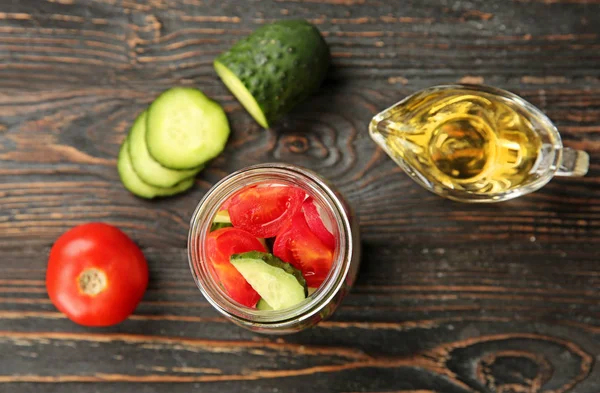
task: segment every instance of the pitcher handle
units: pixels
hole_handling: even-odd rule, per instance
[[[577,150],[569,148],[562,148],[562,159],[555,175],[557,176],[574,177],[581,177],[587,174],[589,167],[589,156],[587,152],[581,150]]]

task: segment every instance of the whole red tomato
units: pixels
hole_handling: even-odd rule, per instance
[[[72,228],[59,237],[51,249],[46,276],[46,287],[52,303],[71,320],[84,326],[107,326],[119,323],[128,317],[134,310],[142,298],[148,284],[148,267],[143,253],[129,237],[116,227],[102,223],[89,223]]]

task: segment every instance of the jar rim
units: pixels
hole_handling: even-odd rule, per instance
[[[243,168],[227,176],[214,185],[199,202],[191,218],[188,239],[188,261],[195,281],[200,291],[211,305],[220,312],[240,324],[277,328],[284,327],[312,317],[326,307],[339,291],[347,277],[353,252],[353,244],[351,222],[343,203],[334,190],[317,173],[295,165],[280,163],[266,163]],[[255,310],[235,302],[220,288],[213,275],[209,270],[204,248],[201,246],[210,229],[210,222],[224,201],[235,192],[248,185],[263,181],[275,181],[293,184],[318,197],[332,214],[337,230],[338,245],[334,254],[334,260],[328,276],[315,292],[296,306],[281,310],[273,311]],[[297,183],[303,181],[302,185]]]

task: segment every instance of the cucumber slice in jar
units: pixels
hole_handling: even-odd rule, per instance
[[[230,223],[214,222],[211,224],[210,231],[211,232],[216,231],[216,230],[224,228],[232,227],[234,226]]]
[[[244,253],[231,255],[230,259],[231,263],[269,306],[274,310],[279,310],[291,307],[301,302],[306,298],[307,292],[306,282],[299,270],[269,253],[252,251]]]
[[[152,186],[145,183],[140,179],[133,169],[129,155],[128,139],[126,139],[122,145],[119,153],[117,166],[119,175],[123,184],[127,190],[140,197],[149,199],[160,196],[168,196],[180,193],[192,187],[194,183],[194,177],[183,180],[171,188],[161,188]]]
[[[273,309],[265,300],[261,298],[257,304],[256,306],[257,310],[268,311],[272,311]],[[308,290],[308,296],[312,295],[317,289],[318,288],[313,288],[309,287]]]
[[[146,142],[150,155],[163,166],[172,169],[193,169],[214,158],[223,151],[230,132],[228,121],[223,108],[217,103],[210,99],[197,89],[191,88],[176,87],[168,90],[161,94],[150,106],[148,110]]]
[[[215,216],[211,225],[210,232],[215,231],[222,228],[231,227],[233,226],[230,219],[229,214],[227,210],[222,210],[218,212],[217,212]]]
[[[257,304],[256,307],[258,310],[267,311],[272,311],[273,309],[265,300],[261,298]]]
[[[163,188],[171,187],[185,179],[195,176],[204,167],[202,166],[193,169],[180,171],[167,168],[163,166],[158,162],[148,153],[146,141],[146,135],[147,129],[146,125],[147,119],[147,111],[143,111],[137,118],[132,126],[128,138],[129,154],[133,169],[142,181],[150,185]]]
[[[221,210],[216,213],[214,219],[213,217],[213,222],[216,223],[231,223],[231,220],[229,214],[227,210]]]

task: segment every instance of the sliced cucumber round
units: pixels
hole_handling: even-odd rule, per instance
[[[291,307],[299,303],[305,299],[307,294],[306,282],[302,276],[301,272],[289,264],[282,261],[271,254],[254,251],[241,254],[235,254],[230,257],[231,263],[269,306],[274,310],[278,310]]]
[[[143,182],[153,186],[164,188],[172,187],[183,180],[194,176],[204,167],[202,166],[193,169],[180,171],[167,168],[163,166],[159,163],[148,153],[146,141],[146,133],[147,111],[143,111],[137,118],[131,128],[128,138],[129,154],[132,166],[135,172]]]
[[[259,28],[249,36],[239,41],[228,51],[221,54],[214,62],[215,70],[224,83],[256,121],[266,129],[279,118],[318,89],[325,77],[330,63],[330,53],[326,43],[316,27],[304,20],[282,20]]]
[[[162,165],[171,169],[193,169],[214,158],[223,151],[230,132],[228,121],[223,108],[218,104],[210,99],[197,89],[191,88],[176,87],[168,90],[161,94],[151,105],[148,110],[146,139],[148,151],[152,157]]]
[[[192,187],[194,183],[194,178],[192,177],[184,180],[172,187],[168,188],[161,188],[152,186],[145,183],[140,179],[133,169],[129,155],[128,140],[125,140],[122,145],[119,153],[117,167],[122,182],[127,190],[140,197],[149,199],[161,196],[168,196],[180,193]]]

